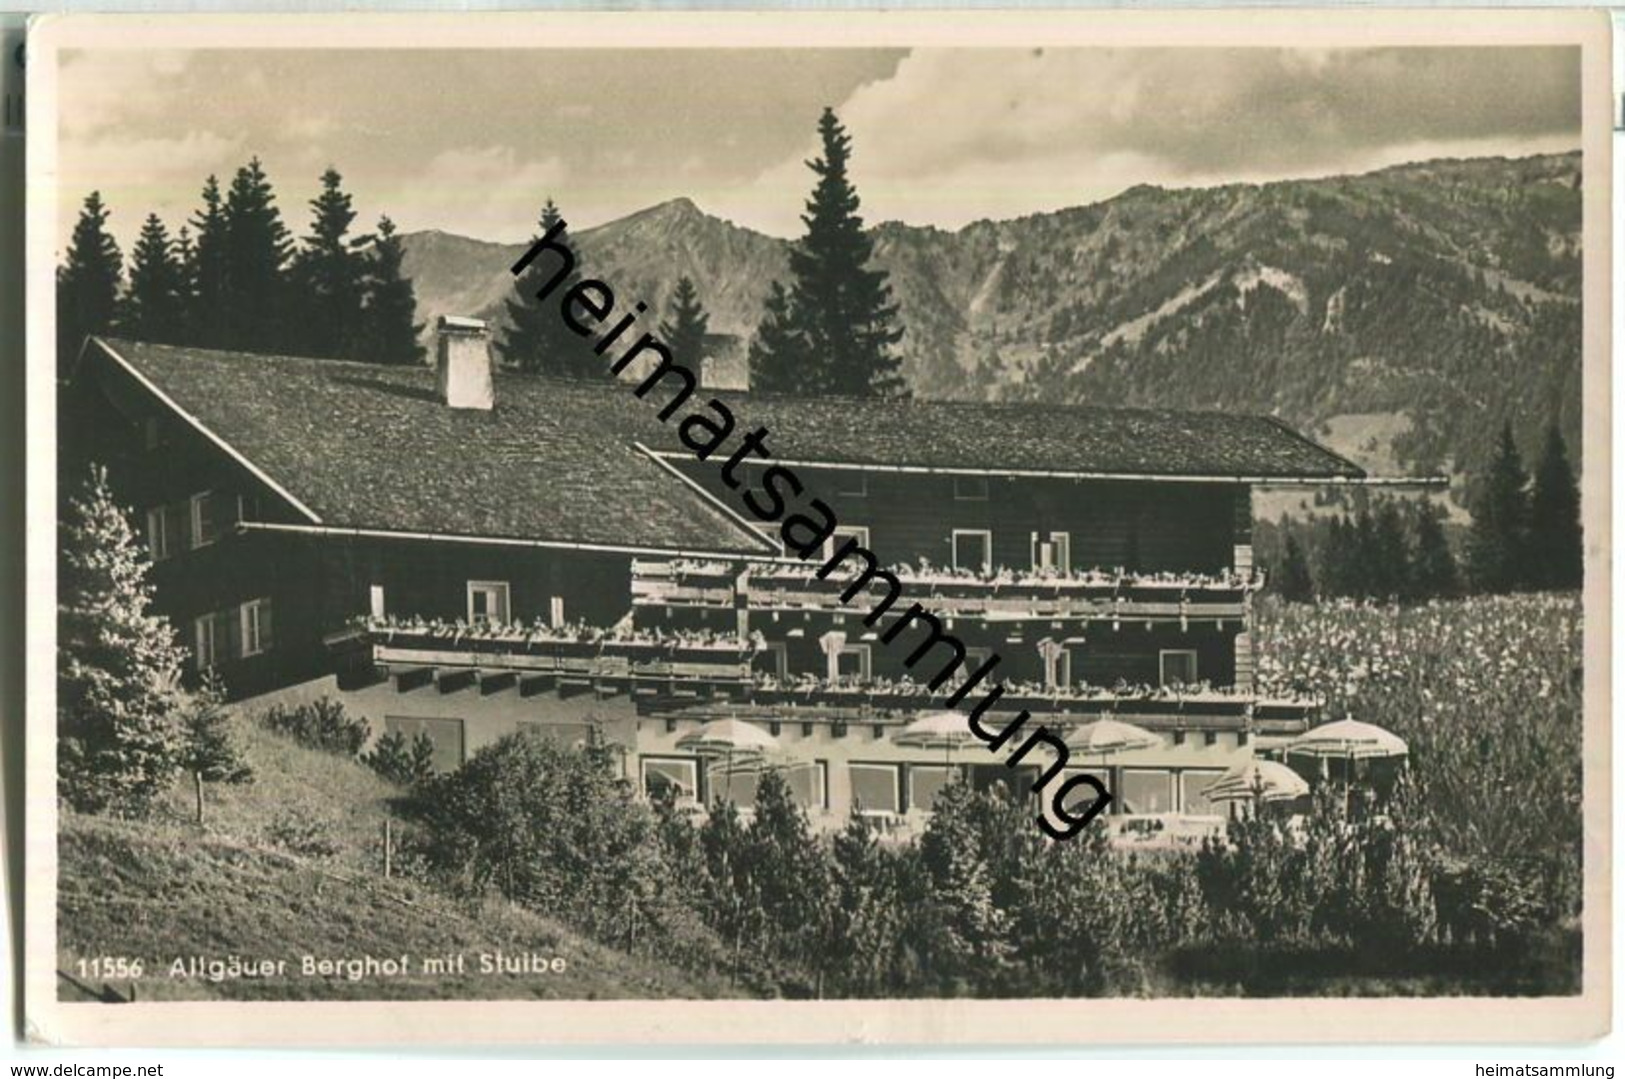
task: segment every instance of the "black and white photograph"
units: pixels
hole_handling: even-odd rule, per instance
[[[801,1040],[1064,1040],[1579,1039],[1607,1029],[1609,909],[1607,670],[1608,596],[1608,302],[1606,20],[1584,14],[1141,19],[1107,16],[693,16],[631,12],[600,17],[45,19],[30,39],[30,673],[29,1019],[47,1041],[273,1042],[288,1013],[316,1040],[608,1039]],[[462,1030],[428,1005],[487,1001]]]

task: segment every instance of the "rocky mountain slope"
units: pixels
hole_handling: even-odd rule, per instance
[[[1101,203],[1000,222],[978,222],[953,232],[889,222],[875,227],[876,261],[889,271],[908,333],[902,345],[909,382],[919,395],[1248,409],[1278,414],[1376,465],[1431,470],[1477,464],[1502,416],[1512,416],[1522,443],[1534,451],[1541,427],[1556,415],[1572,447],[1578,447],[1580,384],[1580,203],[1578,154],[1417,163],[1354,177],[1184,190],[1139,187]],[[681,198],[578,234],[582,259],[628,303],[639,298],[659,312],[680,275],[693,277],[717,332],[748,341],[769,282],[783,275],[788,244],[713,217]],[[498,318],[510,281],[505,269],[523,249],[431,232],[407,236],[407,268],[417,284],[421,318],[457,312]]]

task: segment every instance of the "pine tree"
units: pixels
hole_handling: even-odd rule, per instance
[[[289,318],[287,269],[292,243],[275,204],[275,194],[257,156],[237,171],[224,205],[225,247],[223,325],[226,347],[257,352],[286,351],[298,334],[294,327],[300,320]]]
[[[115,323],[122,270],[122,258],[117,243],[105,227],[110,213],[102,202],[99,192],[93,191],[86,198],[73,232],[65,262],[57,273],[57,292],[58,380],[66,380],[87,335],[107,333]]]
[[[224,203],[217,178],[210,174],[202,191],[203,208],[190,221],[196,238],[188,276],[191,288],[191,300],[187,318],[189,343],[206,348],[224,347],[229,342],[226,317],[227,289],[227,224]]]
[[[1419,504],[1414,521],[1414,547],[1412,559],[1413,572],[1412,583],[1415,594],[1421,598],[1439,598],[1454,595],[1459,587],[1458,569],[1443,527],[1443,511],[1430,502],[1425,501]]]
[[[1534,475],[1531,502],[1528,566],[1531,583],[1539,587],[1555,589],[1578,589],[1583,579],[1583,547],[1580,514],[1580,494],[1576,478],[1568,460],[1566,445],[1555,422],[1548,427],[1542,456]]]
[[[750,386],[753,391],[799,395],[816,392],[810,378],[815,374],[809,361],[810,354],[805,340],[796,326],[790,306],[790,295],[776,279],[771,285],[765,304],[763,317],[749,347],[748,358]]]
[[[1275,590],[1285,601],[1304,602],[1312,599],[1314,589],[1307,557],[1295,534],[1289,531],[1285,537],[1281,564],[1275,583]]]
[[[1372,530],[1367,561],[1370,573],[1369,594],[1380,600],[1411,596],[1412,580],[1409,545],[1406,534],[1403,516],[1397,503],[1391,499],[1384,499],[1372,513]]]
[[[659,326],[660,339],[668,346],[677,362],[696,372],[701,371],[706,355],[706,341],[709,324],[709,317],[698,297],[694,284],[689,277],[683,276],[679,280],[672,297],[669,318]]]
[[[538,301],[537,294],[551,279],[557,268],[555,256],[546,256],[535,261],[515,282],[514,294],[505,302],[509,329],[498,345],[499,354],[510,369],[525,373],[572,378],[599,378],[608,369],[603,360],[593,353],[589,342],[570,329],[559,316],[558,301],[581,278],[574,268],[549,294],[549,301]],[[555,203],[549,198],[541,211],[539,239],[562,220],[562,215]],[[568,232],[560,232],[560,239],[568,245]]]
[[[149,214],[132,253],[129,290],[121,317],[120,332],[140,340],[159,343],[178,343],[183,337],[185,310],[185,273],[163,223],[155,214]]]
[[[193,777],[197,823],[203,823],[205,814],[204,785],[208,783],[242,784],[252,781],[253,773],[231,730],[231,716],[224,703],[224,688],[218,677],[211,672],[192,695],[183,718],[184,741],[179,766]]]
[[[366,267],[365,286],[366,298],[362,316],[362,331],[356,352],[357,358],[377,363],[419,365],[424,364],[425,350],[420,341],[423,324],[414,322],[416,311],[414,283],[403,272],[404,250],[393,222],[386,216],[380,219],[375,243]]]
[[[1467,543],[1468,574],[1474,589],[1483,592],[1508,592],[1521,587],[1526,579],[1529,508],[1522,462],[1508,421],[1503,427],[1495,453],[1472,506],[1472,524]]]
[[[82,497],[72,501],[63,526],[60,572],[58,702],[59,795],[76,809],[140,813],[171,782],[184,749],[180,677],[185,655],[167,621],[151,613],[150,562],[109,489],[105,469],[96,468]]]
[[[821,394],[849,396],[895,396],[907,393],[893,349],[904,333],[896,324],[897,307],[893,302],[885,270],[871,269],[872,244],[859,215],[859,197],[847,174],[852,142],[832,110],[826,107],[819,124],[823,155],[807,164],[818,178],[802,216],[807,232],[791,251],[791,311],[808,349],[808,389]]]
[[[370,237],[350,238],[348,232],[356,216],[350,195],[342,190],[342,176],[331,166],[321,175],[322,192],[309,203],[313,212],[311,232],[294,261],[292,275],[293,296],[302,338],[298,343],[299,353],[322,358],[348,358],[354,354],[361,328],[363,297],[363,260],[353,248],[370,241]]]

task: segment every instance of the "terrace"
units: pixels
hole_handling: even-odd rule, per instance
[[[940,616],[1002,621],[1040,620],[1178,622],[1184,630],[1193,621],[1239,620],[1246,617],[1252,594],[1264,586],[1261,573],[1139,573],[1118,569],[1068,572],[998,569],[981,574],[923,563],[890,567],[910,598],[924,603]],[[638,560],[633,563],[633,604],[650,607],[732,609],[738,594],[752,611],[848,613],[861,604],[858,597],[845,604],[840,597],[851,577],[844,572],[819,581],[809,564],[681,560],[667,561]],[[878,597],[884,589],[871,584],[870,592]]]

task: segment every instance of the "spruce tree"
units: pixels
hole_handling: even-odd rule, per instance
[[[1379,599],[1406,598],[1412,594],[1412,577],[1409,546],[1403,517],[1398,504],[1392,499],[1384,499],[1372,513],[1372,532],[1367,560],[1370,575],[1368,583],[1369,594]]]
[[[1542,456],[1534,474],[1531,501],[1528,565],[1531,583],[1539,587],[1555,589],[1578,589],[1583,578],[1583,552],[1579,488],[1568,458],[1566,446],[1557,425],[1553,423],[1548,427]]]
[[[310,202],[313,216],[310,233],[294,261],[292,275],[295,324],[300,328],[299,353],[322,358],[348,358],[354,354],[361,330],[364,262],[354,247],[371,241],[369,237],[351,238],[348,231],[356,216],[350,195],[342,190],[342,176],[331,166],[321,175],[322,192]]]
[[[670,349],[676,361],[697,373],[701,371],[706,352],[706,340],[709,324],[709,317],[698,297],[694,284],[689,277],[683,276],[679,280],[672,297],[668,319],[661,324],[659,330],[660,338]]]
[[[558,304],[563,296],[581,277],[575,268],[553,288],[547,301],[537,300],[537,292],[549,282],[557,269],[557,256],[546,255],[534,261],[515,282],[514,293],[505,303],[509,329],[498,345],[499,354],[508,367],[519,372],[569,378],[599,378],[607,369],[606,362],[593,353],[589,342],[570,329],[559,316]],[[562,215],[555,203],[549,198],[541,211],[538,239],[562,221]],[[568,233],[560,231],[559,239],[568,245]]]
[[[802,216],[807,232],[790,252],[791,310],[808,350],[808,390],[822,394],[848,396],[894,396],[907,394],[894,347],[904,334],[896,324],[897,307],[892,301],[886,271],[870,268],[872,244],[859,213],[859,197],[847,174],[852,142],[832,110],[826,107],[819,124],[823,155],[807,164],[818,178]]]
[[[196,309],[197,253],[195,240],[188,225],[183,224],[178,231],[173,245],[174,259],[178,278],[177,289],[180,308],[179,319],[180,328],[177,343],[192,343],[194,331],[193,325]]]
[[[292,243],[275,204],[275,194],[257,156],[238,170],[225,201],[225,294],[223,308],[224,347],[270,353],[288,350],[297,335],[292,327],[300,320],[289,319],[287,268]]]
[[[195,815],[197,823],[203,823],[205,812],[205,783],[243,784],[252,781],[253,773],[231,729],[231,714],[225,706],[224,686],[211,671],[193,693],[183,716],[183,742],[180,767],[192,776],[195,796]]]
[[[224,202],[217,178],[210,174],[202,191],[203,208],[189,221],[195,232],[195,242],[189,268],[190,298],[188,317],[188,343],[207,348],[225,347],[228,342],[226,315],[227,226]]]
[[[404,248],[393,223],[386,215],[379,220],[376,240],[366,265],[365,285],[366,297],[362,315],[362,330],[356,352],[357,358],[377,363],[415,365],[424,364],[425,350],[419,339],[424,325],[415,322],[416,304],[414,285],[403,269]]]
[[[180,677],[186,654],[166,620],[151,613],[150,562],[109,489],[105,469],[94,468],[84,495],[72,501],[63,525],[60,571],[58,698],[58,757],[59,795],[78,810],[141,813],[172,780],[184,750]]]
[[[1494,456],[1489,465],[1471,509],[1473,519],[1467,545],[1468,574],[1473,587],[1479,592],[1509,592],[1521,587],[1526,582],[1529,508],[1522,462],[1508,421],[1503,427]]]
[[[781,283],[775,279],[765,302],[764,315],[750,344],[747,357],[751,390],[760,392],[804,395],[815,391],[809,350],[793,318],[789,294]]]
[[[1285,600],[1304,603],[1313,597],[1314,588],[1307,557],[1296,535],[1289,531],[1285,535],[1281,565],[1275,583],[1275,591]]]
[[[1458,569],[1443,527],[1443,511],[1430,502],[1424,501],[1419,505],[1414,522],[1414,551],[1412,559],[1413,573],[1412,583],[1416,595],[1422,598],[1435,598],[1453,596],[1459,587]]]
[[[102,201],[99,192],[93,191],[86,198],[73,232],[66,258],[57,275],[57,296],[58,380],[66,380],[86,336],[108,332],[115,323],[122,272],[122,259],[117,243],[105,227],[110,213]]]
[[[120,332],[140,340],[159,343],[176,343],[182,340],[185,314],[185,272],[162,221],[154,214],[149,214],[132,253],[129,290],[120,321]]]

